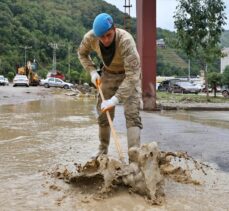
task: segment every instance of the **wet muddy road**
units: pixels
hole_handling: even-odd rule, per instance
[[[205,162],[215,163],[220,170],[229,172],[229,112],[225,111],[202,111],[198,112],[188,111],[165,111],[161,112],[155,113],[147,112],[142,112],[143,123],[142,140],[143,143],[147,143],[153,140],[158,142],[161,149],[170,151],[185,151],[196,158],[200,159]],[[120,122],[125,123],[124,118],[115,121],[117,122],[116,126],[121,131],[125,132],[125,125],[120,125]],[[120,110],[120,117],[122,117],[121,112]]]
[[[165,186],[166,198],[166,204],[161,206],[152,206],[146,203],[142,197],[134,194],[130,194],[125,190],[120,190],[107,199],[101,200],[90,199],[90,194],[96,191],[86,187],[76,187],[65,183],[50,176],[49,172],[58,164],[64,164],[84,162],[96,151],[98,140],[94,99],[69,97],[63,94],[53,95],[49,89],[49,94],[44,96],[37,101],[25,102],[21,104],[15,104],[12,99],[11,105],[0,105],[0,112],[0,195],[1,199],[0,204],[1,210],[137,210],[174,210],[178,211],[189,210],[229,210],[229,182],[228,165],[229,139],[228,114],[223,112],[178,112],[152,113],[142,112],[144,127],[142,134],[142,143],[158,141],[161,150],[183,150],[198,159],[211,164],[216,169],[210,169],[204,177],[205,183],[200,186],[183,185],[168,181]],[[119,105],[116,111],[117,115],[114,123],[121,139],[123,148],[126,154],[126,140],[124,120],[122,116],[123,110]],[[110,155],[117,156],[113,142],[110,148]],[[28,95],[22,93],[22,97]]]

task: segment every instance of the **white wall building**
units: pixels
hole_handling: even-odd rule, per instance
[[[222,50],[225,55],[226,53],[225,57],[222,57],[221,60],[221,67],[220,70],[221,68],[221,73],[225,72],[224,71],[225,67],[229,65],[229,48],[225,48]]]
[[[158,47],[163,48],[167,47],[165,45],[165,43],[164,39],[158,39],[156,42]]]

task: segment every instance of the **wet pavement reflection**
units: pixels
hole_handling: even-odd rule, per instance
[[[90,126],[96,123],[94,108],[94,101],[92,104],[89,99],[80,99],[76,101],[63,98],[29,102],[24,104],[6,105],[0,106],[0,152],[1,156],[0,163],[0,183],[1,187],[0,192],[1,199],[0,204],[1,209],[7,210],[7,207],[12,207],[25,203],[25,199],[33,196],[36,198],[38,193],[42,190],[40,188],[42,178],[39,172],[48,169],[60,160],[64,161],[64,155],[69,151],[70,145],[78,140],[74,133],[79,128]],[[9,200],[11,198],[14,200]]]
[[[162,149],[166,150],[179,151],[186,151],[191,155],[206,162],[215,163],[220,170],[229,172],[229,116],[228,112],[211,112],[205,111],[195,112],[187,111],[189,112],[181,111],[174,112],[166,111],[156,113],[143,113],[143,119],[144,125],[148,125],[151,123],[152,127],[150,131],[148,127],[143,129],[143,141],[147,142],[151,139],[158,141]]]
[[[189,121],[199,123],[210,126],[216,127],[229,129],[229,112],[227,111],[198,111],[200,112],[192,111],[175,111],[171,112],[165,111],[161,113],[161,115],[174,118],[174,119],[181,120]]]

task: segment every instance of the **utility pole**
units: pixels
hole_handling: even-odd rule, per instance
[[[50,45],[53,49],[53,59],[52,70],[52,74],[54,74],[55,76],[56,72],[56,51],[58,48],[58,47],[57,43],[49,43],[49,47]]]
[[[125,5],[123,6],[124,8],[124,29],[130,32],[131,27],[130,26],[130,20],[131,22],[130,17],[130,8],[133,6],[130,4],[130,0],[125,0]]]
[[[52,74],[56,75],[54,74],[58,73],[56,71],[56,50],[59,49],[59,45],[60,47],[65,46],[63,44],[51,43],[49,43],[49,46],[51,46],[53,50],[53,58],[52,71],[51,70]]]
[[[26,63],[27,57],[27,50],[32,48],[32,46],[24,46],[19,48],[23,48],[24,50],[24,61],[25,67],[26,65],[27,61]]]
[[[71,57],[70,53],[71,47],[69,43],[68,46],[68,68],[69,82],[70,80],[71,72],[70,67],[70,63]]]
[[[190,81],[190,68],[191,70],[190,58],[188,61],[188,81]]]
[[[0,57],[0,73],[1,75],[1,70],[5,75],[5,70],[2,70],[2,61]]]

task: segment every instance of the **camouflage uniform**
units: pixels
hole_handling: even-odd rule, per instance
[[[115,45],[115,53],[112,61],[110,65],[108,66],[103,62],[103,66],[104,65],[101,77],[101,88],[103,92],[105,99],[109,99],[115,95],[118,99],[118,100],[124,104],[124,109],[126,120],[126,128],[135,127],[142,128],[141,118],[139,112],[142,100],[141,81],[141,73],[140,60],[139,55],[137,51],[135,42],[133,38],[129,33],[122,29],[116,28]],[[103,61],[100,48],[98,38],[94,35],[91,29],[84,37],[78,50],[78,57],[81,63],[85,69],[90,72],[97,69],[95,65],[92,61],[89,54],[92,52],[96,52],[99,58]],[[100,96],[98,96],[97,106],[97,110],[99,115],[98,120],[100,127],[105,127],[109,126],[109,124],[105,113],[102,113],[100,106],[102,101]],[[114,118],[114,108],[110,112],[112,119]]]

